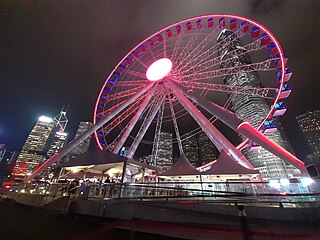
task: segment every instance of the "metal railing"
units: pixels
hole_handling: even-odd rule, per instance
[[[153,182],[143,183],[95,183],[83,182],[79,187],[68,183],[35,183],[18,185],[11,189],[11,191],[17,193],[42,195],[51,197],[55,199],[65,196],[72,196],[76,198],[99,199],[110,199],[135,200],[162,201],[175,200],[184,201],[195,200],[219,202],[241,201],[250,203],[257,202],[293,203],[310,202],[318,202],[320,199],[320,191],[314,186],[305,186],[300,183],[291,183],[286,186],[275,188],[264,182],[257,183],[239,182],[225,183],[227,182],[163,182],[157,183]]]
[[[107,199],[144,200],[154,201],[159,200],[172,200],[187,201],[193,199],[195,200],[221,202],[238,201],[251,202],[290,203],[313,202],[318,202],[320,199],[320,192],[314,192],[307,188],[298,184],[292,184],[284,189],[277,189],[271,188],[268,184],[264,183],[255,184],[249,183],[228,183],[230,184],[211,182],[204,183],[176,182],[164,183],[135,183],[119,184],[115,183],[97,184],[94,183],[84,184],[78,188],[76,195],[78,197],[92,199],[100,198]]]

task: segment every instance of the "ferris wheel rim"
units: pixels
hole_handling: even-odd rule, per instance
[[[280,59],[281,65],[281,76],[279,82],[278,91],[276,95],[268,113],[258,127],[259,128],[262,126],[263,122],[269,118],[273,111],[275,107],[275,105],[279,100],[284,82],[285,70],[285,64],[284,55],[283,51],[279,42],[272,33],[272,32],[265,27],[259,23],[251,19],[244,17],[235,15],[227,14],[210,14],[206,15],[203,15],[185,19],[174,23],[159,30],[142,41],[140,42],[125,55],[118,63],[105,80],[97,98],[94,110],[93,121],[94,125],[97,121],[97,116],[98,112],[97,111],[99,102],[103,91],[109,80],[113,74],[125,60],[135,50],[144,43],[161,33],[173,27],[188,21],[193,21],[205,18],[213,17],[214,18],[234,18],[238,19],[242,21],[246,21],[255,26],[257,26],[270,36],[278,51]],[[97,135],[97,130],[94,134],[94,137],[99,147],[102,151],[103,148],[101,144]],[[243,141],[237,148],[241,149],[245,146],[247,142]]]

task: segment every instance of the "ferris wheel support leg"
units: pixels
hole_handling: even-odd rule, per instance
[[[234,130],[244,121],[240,120],[237,115],[230,111],[220,106],[205,99],[198,95],[191,92],[188,92],[187,88],[184,87],[178,83],[168,78],[167,82],[174,86],[186,96],[202,107],[220,120],[228,126]]]
[[[128,152],[126,157],[130,159],[131,158],[133,157],[143,137],[147,131],[155,116],[161,106],[161,105],[164,100],[165,99],[161,97],[161,99],[159,96],[159,101],[157,101],[151,106],[151,110],[150,111],[146,117],[139,130],[136,137],[133,142]]]
[[[154,85],[152,83],[141,90],[131,97],[125,102],[108,115],[95,124],[88,128],[85,132],[69,143],[57,153],[55,154],[45,162],[35,171],[29,176],[25,179],[25,181],[29,181],[31,180],[36,176],[40,174],[48,167],[54,163],[59,161],[70,152],[77,146],[82,142],[89,137],[96,131],[118,114],[124,109],[134,102],[135,100],[143,94]]]
[[[238,161],[238,163],[247,168],[252,169],[254,168],[250,163],[238,149],[230,143],[228,139],[204,116],[192,103],[176,85],[172,80],[167,80],[167,84],[169,88],[170,88],[177,98],[179,102],[189,113],[195,120],[202,129],[207,135],[212,142],[218,149],[219,151],[223,150],[226,152],[231,154],[234,159]]]
[[[268,138],[263,134],[254,128],[248,123],[244,122],[240,119],[233,113],[228,110],[197,95],[193,93],[189,92],[182,86],[175,82],[171,80],[166,80],[169,84],[169,82],[191,99],[202,107],[207,111],[218,118],[232,129],[250,139],[283,160],[287,163],[292,165],[299,169],[303,175],[308,174],[303,162],[283,148]]]
[[[126,129],[121,138],[115,147],[113,151],[114,154],[118,154],[119,151],[127,139],[132,130],[138,121],[141,115],[146,107],[150,101],[152,97],[156,87],[155,85],[154,87],[150,89],[145,98],[143,102],[140,106],[138,110],[132,119],[129,125]]]
[[[302,176],[309,176],[309,175],[305,166],[303,162],[299,160],[299,159],[289,152],[273,141],[257,130],[248,123],[244,122],[237,127],[237,132],[244,135],[257,144],[258,144],[283,160],[287,163],[292,165],[301,171]]]

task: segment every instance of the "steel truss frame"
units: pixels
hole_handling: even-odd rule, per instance
[[[198,82],[180,81],[182,82],[178,82],[183,86],[188,88],[192,88],[204,90],[210,90],[235,94],[242,94],[251,96],[255,96],[259,97],[266,98],[274,99],[275,93],[277,89],[275,88],[259,88],[244,86],[246,87],[240,86],[236,86],[220,84],[206,83]]]
[[[149,110],[133,142],[126,156],[128,158],[132,158],[136,151],[142,139],[150,125],[163,102],[165,98],[165,96],[157,95],[159,96],[154,96],[157,98],[156,99],[152,105],[151,105]]]
[[[179,69],[180,66],[187,65],[186,62],[187,61],[192,61],[194,58],[192,56],[199,56],[198,54],[200,53],[202,49],[204,49],[207,44],[211,42],[217,34],[214,30],[213,33],[209,35],[198,45],[194,48],[194,50],[187,55],[184,56],[181,62],[177,65],[176,69]],[[217,44],[216,44],[208,50],[213,49],[214,52],[219,50],[221,44],[229,44],[234,41],[235,41],[235,39],[243,36],[248,34],[242,31],[243,27],[241,27],[236,31],[234,32]],[[219,29],[220,24],[219,26],[216,27],[215,30]],[[189,57],[189,56],[191,56],[191,60]]]
[[[207,59],[218,52],[219,48],[214,47],[209,49],[203,53],[186,65],[179,69],[179,73],[183,74],[189,72],[193,73],[195,68],[199,67],[202,71],[208,68],[222,64],[224,62],[229,61],[233,59],[246,54],[250,52],[259,50],[264,48],[267,46],[261,46],[261,37],[256,40],[246,45],[231,51],[221,57],[222,56],[218,56],[207,61],[204,61]]]
[[[169,105],[170,109],[173,122],[175,132],[178,146],[180,155],[183,155],[184,153],[183,147],[181,141],[181,139],[178,127],[177,121],[174,110],[172,103],[171,99],[170,101],[169,99]]]
[[[155,166],[157,166],[157,158],[159,142],[161,131],[163,117],[165,102],[165,100],[164,100],[161,107],[160,108],[158,114],[156,126],[155,133],[152,150],[150,162],[150,165]]]
[[[134,116],[130,122],[127,126],[123,134],[122,134],[120,139],[117,143],[114,149],[113,148],[113,153],[117,154],[127,139],[129,135],[138,121],[145,110],[145,109],[153,96],[156,89],[157,89],[157,85],[154,86],[154,87],[150,89],[146,95],[144,100],[139,109]]]
[[[260,71],[268,71],[278,69],[275,67],[271,67],[272,63],[273,63],[280,58],[273,58],[264,61],[245,65],[241,65],[234,67],[227,68],[214,70],[206,72],[203,72],[195,73],[183,76],[176,75],[172,74],[171,78],[177,81],[198,81],[204,79],[211,79],[213,78],[226,76],[233,75],[237,75],[235,74],[246,72],[246,73]],[[202,71],[201,67],[196,67],[196,71]]]

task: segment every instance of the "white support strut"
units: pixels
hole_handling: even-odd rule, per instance
[[[138,121],[141,115],[150,101],[150,100],[152,97],[157,86],[156,85],[148,91],[143,102],[140,106],[138,110],[130,122],[130,123],[127,127],[121,138],[115,147],[113,151],[114,154],[118,154],[119,151],[123,145],[134,127]]]
[[[241,134],[250,139],[264,148],[277,156],[287,163],[292,165],[300,170],[303,175],[308,175],[306,168],[303,162],[286,150],[268,138],[262,133],[255,129],[250,124],[239,119],[237,115],[224,108],[201,97],[193,93],[187,91],[184,87],[173,81],[168,79],[167,82],[173,86],[174,86],[175,90],[179,91],[198,104],[207,111],[218,118],[220,120],[235,131]]]
[[[82,142],[89,137],[96,131],[113,118],[123,110],[131,104],[135,102],[135,100],[143,94],[154,85],[150,84],[142,89],[134,95],[132,96],[125,102],[111,113],[101,120],[93,125],[85,131],[85,132],[69,143],[63,148],[61,149],[45,162],[35,171],[29,176],[25,179],[25,181],[29,181],[31,180],[36,176],[42,173],[46,168],[50,166],[54,163],[59,161],[66,155]]]
[[[157,120],[156,126],[155,133],[152,150],[150,162],[149,164],[153,166],[157,166],[157,159],[159,143],[161,131],[163,117],[165,102],[164,100],[163,103],[159,110]]]
[[[152,106],[150,106],[150,110],[147,115],[138,132],[136,137],[133,142],[128,152],[126,157],[128,158],[132,158],[134,155],[142,139],[149,127],[151,123],[159,109],[162,103],[163,100],[164,102],[164,97],[160,96],[157,96],[158,99],[156,100]]]
[[[183,155],[184,153],[181,141],[181,139],[178,127],[177,121],[174,110],[171,100],[169,100],[169,105],[171,113],[174,126],[176,136],[179,150],[180,155]]]
[[[207,135],[212,142],[217,148],[220,152],[223,150],[228,153],[230,153],[233,158],[240,164],[246,168],[253,169],[253,167],[250,163],[238,149],[233,145],[229,141],[206,117],[201,113],[183,93],[180,89],[176,87],[172,80],[167,80],[166,83],[169,88],[170,88],[177,98],[182,106],[183,106],[196,121],[198,124]]]

